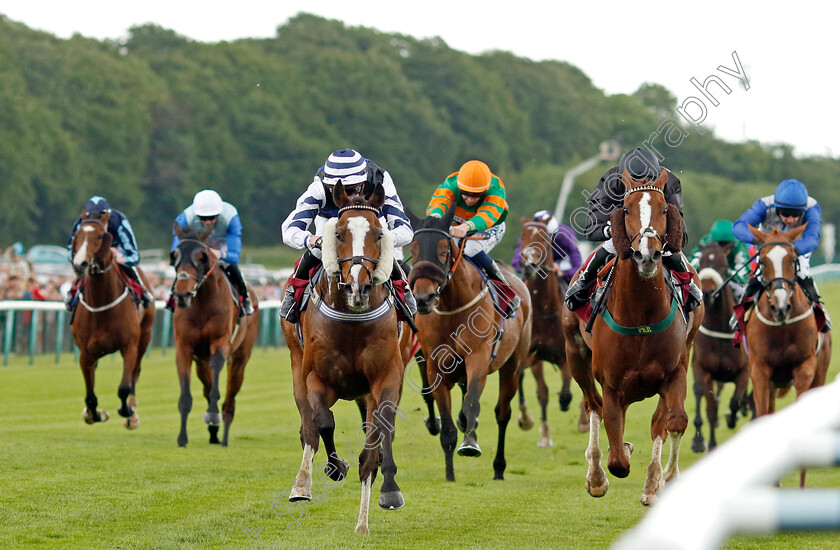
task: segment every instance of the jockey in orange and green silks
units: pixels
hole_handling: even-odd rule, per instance
[[[470,232],[473,236],[464,244],[464,254],[486,273],[491,280],[510,298],[510,303],[505,315],[510,316],[519,306],[521,300],[509,286],[499,268],[488,254],[492,248],[502,240],[505,232],[505,221],[508,211],[505,186],[501,179],[490,171],[486,164],[475,159],[463,164],[459,171],[449,175],[435,191],[426,209],[426,216],[441,217],[452,207],[456,208],[450,234],[453,238],[462,239]]]

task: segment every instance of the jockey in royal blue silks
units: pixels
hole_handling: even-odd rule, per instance
[[[242,310],[245,315],[253,314],[254,310],[247,286],[238,267],[240,259],[242,243],[242,225],[237,209],[229,203],[223,201],[218,193],[212,190],[202,190],[195,195],[193,203],[177,216],[175,221],[182,227],[189,227],[199,234],[212,226],[212,231],[205,241],[206,246],[220,259],[218,263],[242,297]],[[171,251],[175,250],[181,240],[173,233],[173,240]],[[174,304],[171,299],[167,306],[171,310]]]
[[[282,301],[279,316],[295,323],[298,317],[296,290],[308,282],[311,270],[321,264],[321,234],[327,220],[338,215],[338,207],[333,203],[332,192],[335,185],[340,181],[348,196],[360,195],[368,197],[379,183],[383,186],[386,198],[380,213],[380,221],[389,229],[394,239],[394,264],[391,279],[395,284],[401,281],[399,290],[403,291],[404,307],[408,309],[402,313],[410,318],[416,313],[416,304],[399,263],[403,259],[402,248],[413,240],[413,231],[390,174],[355,150],[346,148],[334,151],[317,171],[307,189],[297,200],[296,207],[282,223],[283,242],[296,250],[306,249],[300,260]],[[314,235],[309,229],[313,221],[315,225]]]
[[[800,181],[793,179],[785,179],[777,187],[774,194],[758,199],[733,225],[733,233],[740,240],[748,244],[755,243],[755,236],[749,231],[748,224],[765,232],[775,229],[787,231],[807,223],[807,227],[794,245],[798,254],[797,281],[810,301],[822,308],[826,315],[826,324],[822,331],[828,331],[831,325],[827,312],[823,306],[815,283],[810,275],[810,255],[818,247],[821,234],[821,208],[815,199],[809,196],[806,186]],[[744,301],[753,298],[763,285],[757,272],[749,281],[744,296]]]
[[[109,214],[108,222],[106,230],[112,237],[112,250],[115,256],[115,262],[122,267],[122,272],[138,284],[144,290],[140,297],[143,307],[148,307],[154,301],[154,297],[146,288],[136,269],[140,259],[137,243],[133,230],[127,218],[122,212],[112,209],[107,200],[99,196],[93,196],[87,201],[82,215],[75,221],[68,244],[68,258],[72,263],[73,245],[74,237],[84,219],[101,219],[105,214]],[[77,280],[65,298],[65,305],[69,312],[74,308],[80,281]]]

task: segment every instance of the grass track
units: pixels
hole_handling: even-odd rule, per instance
[[[81,421],[84,387],[79,369],[69,354],[56,366],[52,356],[39,357],[32,367],[24,357],[14,359],[0,374],[0,548],[261,548],[245,531],[256,532],[267,548],[276,543],[278,548],[605,548],[647,512],[638,502],[651,449],[648,427],[655,400],[638,403],[629,409],[626,439],[636,444],[630,477],[622,480],[609,476],[611,485],[607,496],[593,500],[584,490],[586,434],[577,434],[575,412],[560,413],[556,399],[560,376],[548,371],[552,399],[549,416],[555,447],[538,449],[536,429],[523,433],[512,420],[508,433],[506,481],[491,480],[496,431],[492,413],[498,380],[492,376],[482,399],[481,425],[478,433],[484,454],[478,459],[455,457],[456,483],[444,483],[443,457],[438,440],[428,435],[421,421],[426,414],[420,397],[406,388],[395,444],[399,483],[407,502],[403,510],[384,512],[376,506],[381,476],[376,480],[370,519],[371,536],[364,538],[353,534],[360,495],[357,469],[330,491],[315,489],[317,503],[289,508],[286,498],[301,458],[298,436],[299,418],[292,398],[288,352],[284,348],[257,351],[247,369],[228,448],[208,445],[206,428],[201,420],[205,405],[197,379],[193,376],[194,407],[189,420],[190,445],[182,450],[176,445],[178,388],[172,351],[165,357],[156,349],[147,356],[138,386],[140,428],[128,433],[116,412],[121,363],[106,357],[99,366],[97,388],[100,404],[113,415],[106,424],[88,426]],[[735,538],[725,548],[838,548],[838,534],[789,534],[763,538]],[[336,404],[337,440],[354,442],[360,419],[353,403]],[[840,469],[809,471],[809,487],[840,487]],[[831,310],[840,312],[840,283],[821,287]],[[694,426],[690,425],[680,451],[683,470],[698,458],[689,449]],[[528,373],[525,386],[532,413],[537,414],[534,381]],[[799,475],[792,473],[782,481],[785,487],[795,486]],[[690,391],[686,409],[692,417],[695,403]],[[834,360],[828,378],[836,377],[840,363]],[[723,440],[733,433],[724,427],[718,431]],[[580,392],[575,388],[573,410],[579,404]],[[325,460],[322,450],[316,456],[316,466]],[[722,402],[727,402],[732,389],[730,384]],[[685,513],[702,514],[702,504],[696,509]],[[302,517],[295,528],[286,526]]]

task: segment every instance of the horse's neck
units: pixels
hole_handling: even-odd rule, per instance
[[[93,307],[96,307],[112,301],[118,297],[125,290],[126,285],[122,280],[119,270],[119,266],[113,262],[110,269],[104,273],[93,275],[87,275],[86,280],[84,294],[85,301]]]
[[[709,306],[705,307],[705,312],[703,325],[710,329],[728,332],[729,321],[735,304],[734,291],[727,283],[724,289],[718,294],[718,298]]]
[[[608,302],[609,310],[616,321],[625,324],[645,324],[658,321],[670,311],[671,299],[670,293],[665,283],[663,265],[659,263],[656,273],[649,279],[642,278],[638,271],[637,263],[631,259],[623,260],[619,259],[616,264],[613,283]]]
[[[223,304],[232,303],[232,296],[226,278],[218,268],[213,268],[208,274],[205,280],[199,287],[196,293],[195,299],[204,304],[216,304],[221,308]]]
[[[451,310],[464,305],[468,301],[480,292],[481,282],[482,278],[478,270],[479,268],[463,257],[458,264],[450,279],[441,293],[439,299],[441,310]]]
[[[534,279],[527,282],[532,298],[533,307],[536,313],[543,313],[556,311],[559,307],[560,301],[559,281],[555,272],[547,266],[543,266],[545,269],[543,276],[540,271],[536,273]]]

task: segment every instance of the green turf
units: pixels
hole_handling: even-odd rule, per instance
[[[422,423],[426,414],[420,397],[406,387],[394,445],[400,485],[407,503],[400,511],[381,511],[376,504],[381,476],[374,482],[369,537],[353,535],[359,501],[358,473],[354,468],[346,480],[329,491],[315,484],[316,503],[289,507],[287,496],[301,459],[298,435],[299,419],[292,397],[288,352],[284,348],[257,351],[246,372],[228,449],[210,445],[202,417],[206,404],[193,376],[194,407],[189,419],[190,444],[184,449],[176,447],[178,387],[172,350],[165,356],[155,349],[147,356],[138,386],[140,428],[128,433],[117,414],[120,361],[106,357],[100,366],[97,386],[100,403],[113,417],[103,425],[87,426],[81,419],[84,389],[81,373],[69,354],[56,366],[53,356],[41,356],[32,367],[25,356],[14,358],[0,374],[0,548],[261,548],[246,532],[256,533],[267,549],[274,543],[279,548],[606,548],[647,513],[639,502],[651,445],[648,426],[655,400],[634,405],[629,409],[626,439],[635,443],[631,475],[625,479],[610,478],[610,492],[600,500],[591,498],[584,489],[586,435],[576,432],[576,412],[560,413],[555,396],[560,384],[559,373],[547,372],[552,396],[549,412],[554,448],[536,448],[537,431],[522,432],[513,421],[508,432],[506,480],[492,481],[496,431],[492,413],[498,378],[490,378],[483,400],[479,438],[484,454],[478,459],[455,457],[456,483],[445,483],[443,456],[438,440],[428,435]],[[726,548],[837,548],[837,534],[804,534],[732,539]],[[359,417],[354,405],[343,401],[335,406],[337,440],[354,442]],[[809,471],[809,487],[840,487],[840,469]],[[821,287],[831,310],[840,312],[840,283]],[[699,457],[690,451],[692,425],[682,443],[681,465],[684,470]],[[527,374],[526,391],[532,412],[537,413],[533,378]],[[796,486],[798,474],[792,473],[782,481],[785,487]],[[834,360],[828,379],[836,376],[840,363]],[[692,417],[695,403],[690,394],[686,407]],[[733,433],[723,426],[718,435],[725,440]],[[685,514],[702,514],[702,503]],[[581,395],[575,387],[573,412]],[[324,461],[323,449],[316,456],[316,465]]]

